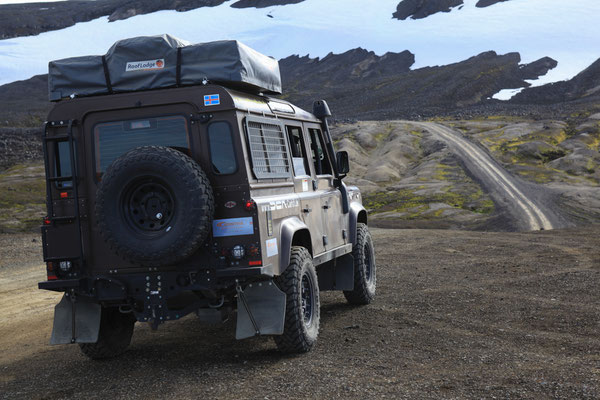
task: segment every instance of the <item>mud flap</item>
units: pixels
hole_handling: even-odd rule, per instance
[[[279,335],[283,334],[285,318],[286,300],[286,295],[275,284],[272,280],[249,284],[244,291],[238,284],[236,339],[243,339],[259,335]]]
[[[72,301],[66,294],[56,306],[55,310],[53,328],[50,343],[51,345],[77,343],[97,343],[101,317],[101,306],[96,303],[84,301]]]
[[[354,257],[349,253],[327,263],[320,265],[317,269],[319,288],[321,291],[336,290],[354,290]]]

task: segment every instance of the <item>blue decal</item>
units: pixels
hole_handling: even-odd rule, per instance
[[[204,105],[207,106],[219,105],[220,103],[220,95],[218,94],[215,94],[211,95],[204,95]]]
[[[242,235],[249,235],[254,234],[253,220],[252,217],[246,217],[242,218],[236,218],[213,220],[213,236],[216,237],[235,236]]]

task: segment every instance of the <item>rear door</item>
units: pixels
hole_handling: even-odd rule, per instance
[[[90,247],[87,253],[87,257],[95,273],[102,273],[109,270],[137,268],[119,257],[112,251],[101,237],[93,211],[95,207],[95,195],[103,174],[113,161],[128,151],[138,147],[151,145],[173,147],[191,156],[192,143],[193,137],[190,117],[195,109],[189,104],[176,104],[167,106],[139,108],[106,112],[91,113],[84,119],[84,136],[85,154],[92,156],[86,158],[86,181],[87,191],[90,195],[89,203],[90,237]]]

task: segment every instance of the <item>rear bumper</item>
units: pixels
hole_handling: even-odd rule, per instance
[[[78,303],[82,301],[87,304],[102,304],[102,306],[115,306],[124,307],[132,310],[138,321],[151,322],[153,328],[169,320],[176,320],[199,309],[215,309],[231,303],[237,292],[243,287],[252,287],[252,282],[264,282],[271,279],[270,266],[241,267],[218,269],[203,269],[191,272],[173,271],[158,271],[117,275],[85,277],[77,279],[57,279],[38,283],[39,289],[64,292]],[[183,295],[185,303],[177,305],[169,302],[170,299],[181,300]],[[213,292],[211,296],[198,295],[204,291]],[[66,322],[58,325],[66,326]]]
[[[242,281],[273,277],[271,266],[244,267],[238,267],[218,269],[206,269],[190,272],[169,271],[146,273],[140,273],[104,276],[92,276],[75,279],[66,279],[50,280],[38,283],[39,289],[61,292],[74,291],[87,296],[95,298],[100,301],[109,300],[123,299],[129,296],[138,297],[143,297],[146,293],[158,291],[177,292],[184,290],[223,289],[233,287],[236,281]]]

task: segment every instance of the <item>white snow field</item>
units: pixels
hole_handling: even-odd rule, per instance
[[[0,84],[26,79],[34,75],[46,73],[48,61],[73,56],[93,54],[104,54],[115,41],[128,37],[168,33],[191,42],[202,42],[223,39],[237,39],[266,54],[279,58],[295,54],[323,57],[330,52],[340,53],[359,46],[381,55],[389,51],[398,52],[407,49],[416,54],[416,63],[413,68],[447,64],[460,61],[485,51],[493,50],[500,54],[517,51],[521,53],[523,62],[530,62],[547,55],[559,61],[559,66],[544,77],[535,81],[535,85],[571,78],[600,57],[600,23],[600,0],[512,0],[481,9],[475,7],[476,0],[466,0],[464,7],[454,9],[449,13],[439,13],[424,19],[400,21],[391,18],[400,0],[307,0],[298,4],[257,9],[235,9],[230,7],[235,0],[231,0],[217,7],[196,9],[188,12],[162,11],[110,23],[106,17],[73,26],[62,30],[0,41]],[[510,97],[508,91],[494,97]]]

